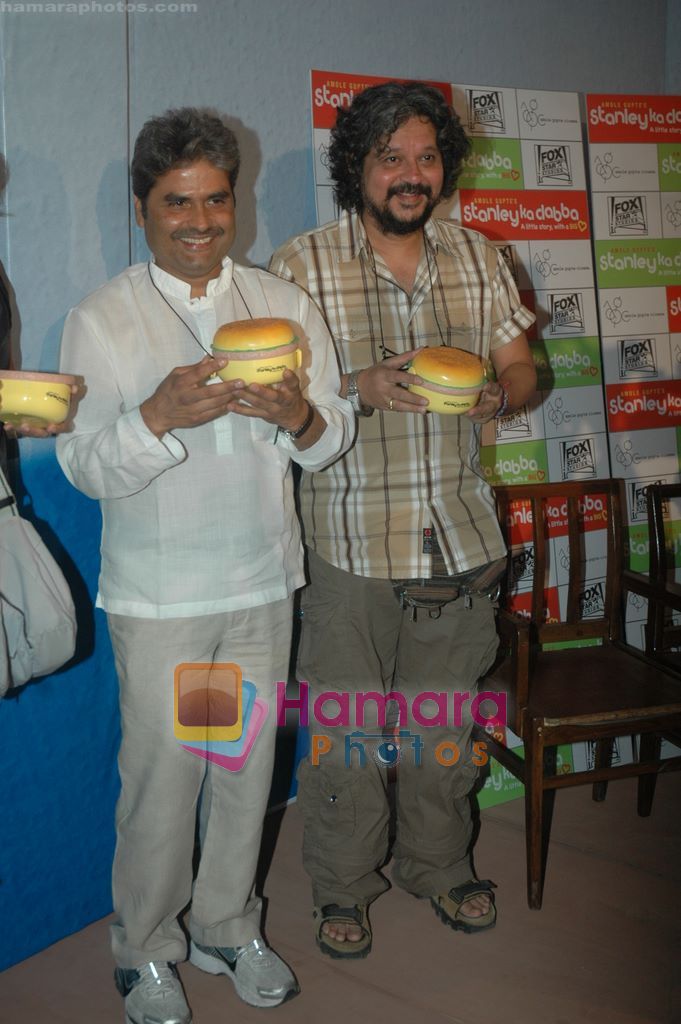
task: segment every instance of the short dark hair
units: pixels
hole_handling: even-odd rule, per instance
[[[150,118],[143,126],[136,140],[131,166],[131,173],[133,193],[141,202],[142,214],[146,214],[146,200],[156,180],[171,169],[188,165],[202,159],[206,159],[217,167],[227,172],[231,187],[235,186],[240,164],[240,155],[236,136],[216,111],[206,108],[185,107],[166,111],[163,115]]]
[[[349,107],[339,109],[335,126],[331,131],[331,141],[329,149],[329,168],[336,200],[342,209],[362,211],[362,171],[365,158],[373,150],[380,150],[399,127],[412,117],[425,118],[433,124],[444,170],[442,198],[448,198],[454,192],[463,159],[470,150],[470,142],[455,111],[448,105],[442,93],[437,89],[420,82],[399,83],[389,82],[367,88],[356,96]]]

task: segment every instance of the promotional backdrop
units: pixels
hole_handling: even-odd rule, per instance
[[[612,474],[626,479],[632,568],[647,571],[648,551],[646,493],[649,483],[678,481],[681,416],[681,96],[606,95],[590,94],[586,100],[597,277]],[[669,503],[667,535],[679,578],[681,563],[681,503]],[[630,595],[627,612],[630,640],[642,646],[647,604],[636,595]]]
[[[648,97],[644,130],[639,116],[626,132],[613,112],[618,106],[639,111],[645,105],[628,97],[589,97],[590,137],[607,144],[589,153],[601,190],[616,191],[602,179],[627,180],[621,201],[610,195],[619,236],[636,240],[626,252],[617,243],[596,241],[601,322],[610,327],[600,332],[580,98],[577,93],[511,89],[493,85],[431,82],[455,108],[472,143],[454,198],[438,208],[438,213],[484,234],[498,246],[514,278],[524,303],[538,318],[528,335],[538,374],[538,392],[521,409],[482,428],[481,467],[490,484],[580,480],[617,475],[624,462],[644,466],[646,450],[667,475],[639,480],[634,472],[628,490],[634,568],[646,568],[645,483],[652,479],[673,479],[678,472],[678,439],[681,434],[681,333],[681,298],[681,112],[673,97]],[[319,224],[337,217],[328,171],[327,146],[337,110],[364,88],[388,80],[382,77],[313,70],[311,74],[312,123],[317,212]],[[580,511],[584,539],[584,588],[580,601],[586,616],[601,614],[605,590],[604,507],[597,497]],[[550,523],[550,574],[546,593],[547,617],[559,622],[567,604],[567,502],[561,502],[552,513]],[[533,556],[528,509],[515,508],[512,523],[513,608],[518,612],[530,611]],[[482,807],[522,794],[522,786],[495,762],[479,799]],[[592,764],[593,752],[585,743],[559,751],[559,771],[581,770]],[[593,185],[596,238],[609,238],[606,202]],[[642,647],[646,603],[632,595],[629,617],[638,621],[630,640]],[[635,212],[656,206],[657,214],[650,222],[650,234],[662,236],[656,243],[641,244],[642,218]],[[659,197],[631,196],[636,167],[646,167],[646,190],[658,189]],[[658,337],[641,338],[644,309],[650,317],[656,308]],[[673,515],[669,525],[679,563],[681,515]],[[631,743],[620,742],[614,751],[613,763],[632,760]],[[634,131],[639,145],[618,149],[611,141],[631,142]],[[592,100],[604,100],[607,117],[596,113]],[[649,448],[634,447],[632,429]],[[633,337],[619,326],[626,319]],[[625,304],[620,288],[630,287]],[[509,732],[511,747],[521,742]]]

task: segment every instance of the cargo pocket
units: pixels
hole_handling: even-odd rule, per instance
[[[356,773],[347,772],[342,769],[334,771],[320,765],[315,766],[306,758],[299,766],[297,774],[299,787],[298,792],[298,806],[301,811],[307,830],[316,837],[319,844],[327,843],[337,837],[348,837],[353,835],[356,827],[356,809],[354,792],[357,781]]]
[[[301,615],[301,628],[296,673],[299,680],[309,682],[314,693],[342,688],[338,675],[339,668],[344,664],[347,647],[347,595],[328,586],[321,587],[312,583],[301,591],[300,611]]]

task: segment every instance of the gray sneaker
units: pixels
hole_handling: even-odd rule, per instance
[[[175,964],[160,961],[145,964],[135,969],[116,968],[114,978],[117,989],[125,999],[126,1021],[130,1024],[191,1024],[191,1012],[185,998]]]
[[[248,1004],[258,1007],[274,1007],[294,997],[300,990],[296,978],[281,958],[260,939],[256,939],[247,945],[235,948],[203,946],[191,941],[189,961],[204,971],[214,975],[223,974],[231,979],[240,998]]]

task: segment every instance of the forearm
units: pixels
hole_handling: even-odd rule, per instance
[[[536,390],[536,370],[534,365],[523,361],[510,364],[498,375],[497,379],[504,389],[508,396],[507,412],[511,412],[521,407]]]
[[[184,460],[186,453],[182,445],[171,436],[162,443],[147,429],[134,399],[127,404],[118,382],[115,369],[99,339],[86,318],[76,311],[68,316],[63,335],[60,366],[62,372],[83,374],[86,389],[75,414],[73,431],[59,436],[57,443],[57,456],[63,470],[73,485],[92,498],[118,498],[137,492],[166,470]]]
[[[169,435],[161,442],[146,429],[137,409],[118,417],[113,423],[91,432],[76,428],[72,433],[58,436],[56,449],[58,460],[67,477],[75,487],[90,497],[97,499],[126,497],[142,490],[160,474],[184,461],[186,454],[184,447],[174,438]]]

